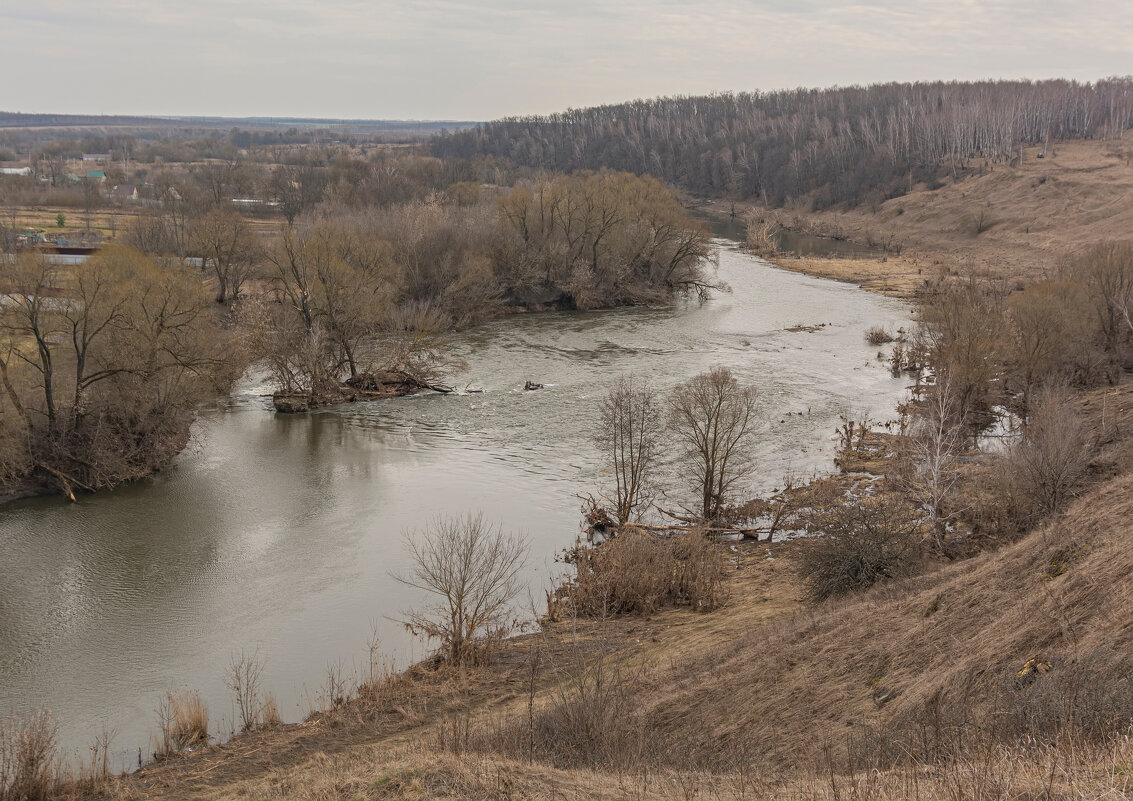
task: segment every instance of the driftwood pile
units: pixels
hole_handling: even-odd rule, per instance
[[[709,525],[695,521],[687,521],[672,525],[660,525],[631,522],[621,524],[609,514],[608,510],[596,504],[588,504],[583,513],[587,523],[585,530],[591,543],[598,543],[617,536],[622,531],[632,530],[662,537],[670,536],[677,532],[695,531],[708,535],[719,537],[734,537],[738,539],[759,539],[760,535],[768,533],[768,528],[744,528]]]
[[[418,392],[431,391],[447,394],[454,391],[452,387],[427,380],[403,370],[384,370],[373,373],[361,373],[328,390],[322,391],[313,397],[311,392],[277,392],[273,394],[273,406],[278,413],[302,413],[317,408],[344,403],[375,400],[402,396]]]

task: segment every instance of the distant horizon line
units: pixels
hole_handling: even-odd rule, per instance
[[[456,124],[476,124],[485,120],[406,118],[361,118],[317,116],[307,117],[288,115],[257,115],[241,116],[198,114],[156,114],[128,113],[39,112],[14,111],[0,109],[0,118],[5,116],[89,119],[112,119],[151,120],[171,122],[241,122],[280,123],[379,124],[432,125],[451,123]]]
[[[746,89],[725,88],[693,93],[672,93],[577,105],[569,104],[555,112],[512,113],[477,119],[439,118],[372,118],[321,116],[271,115],[260,114],[243,116],[212,114],[30,112],[0,110],[0,117],[11,115],[30,117],[58,117],[152,120],[170,122],[244,122],[278,124],[292,123],[313,124],[366,124],[441,125],[445,124],[472,125],[517,118],[544,117],[567,111],[615,106],[646,100],[658,101],[685,98],[709,97],[721,95],[770,94],[798,91],[834,91],[850,89],[864,89],[893,85],[973,84],[988,83],[1042,83],[1063,81],[1085,85],[1094,85],[1108,81],[1133,81],[1133,73],[1114,74],[1089,79],[1082,79],[1059,76],[1039,77],[986,77],[975,79],[943,78],[908,80],[880,80],[858,83],[798,86],[763,89],[754,88]]]

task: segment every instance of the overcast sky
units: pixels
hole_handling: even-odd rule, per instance
[[[477,120],[662,95],[943,78],[1064,77],[1085,80],[1133,72],[1133,0],[1001,0],[882,0],[870,3],[842,3],[829,0],[568,0],[561,2],[519,0],[0,0],[0,110],[33,112]]]

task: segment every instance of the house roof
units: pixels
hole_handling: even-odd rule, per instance
[[[106,178],[105,171],[101,170],[92,170],[87,173],[87,178]]]

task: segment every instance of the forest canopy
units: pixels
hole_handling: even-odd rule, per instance
[[[690,191],[757,199],[775,207],[809,194],[817,208],[901,195],[918,182],[930,183],[974,166],[1017,159],[1020,146],[1077,138],[1116,138],[1133,124],[1133,78],[1125,77],[1084,84],[1069,80],[906,83],[652,99],[567,111],[551,115],[509,118],[438,137],[432,142],[433,153],[443,158],[502,157],[520,166],[568,172],[606,168],[656,176]]]

